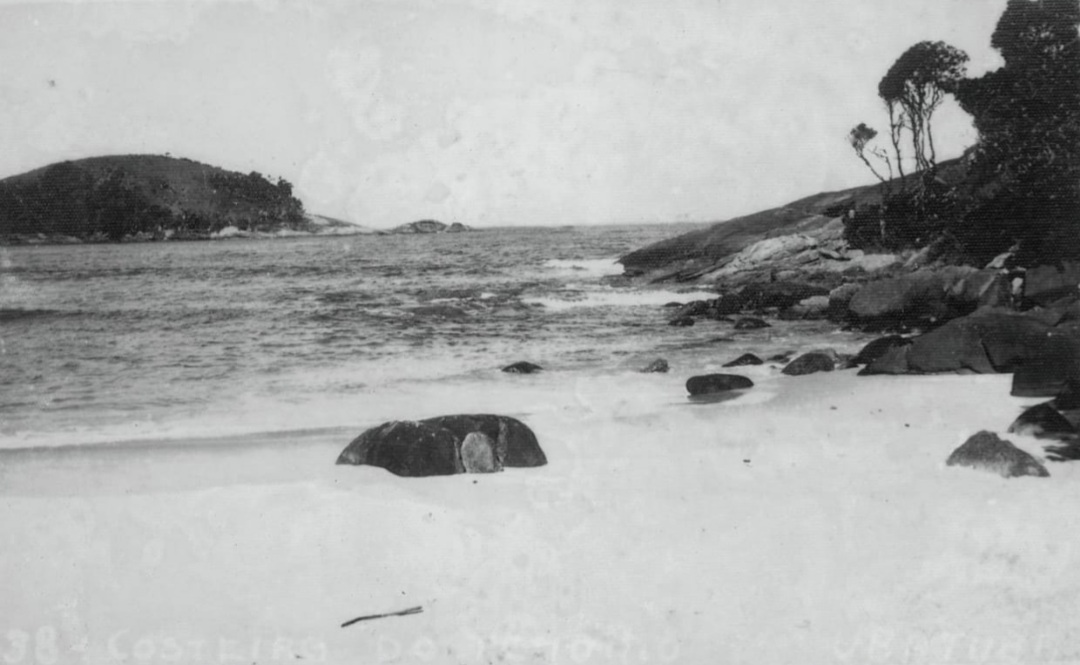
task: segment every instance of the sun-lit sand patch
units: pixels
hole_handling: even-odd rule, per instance
[[[549,458],[548,466],[489,475],[407,479],[370,467],[333,467],[334,458],[355,433],[338,430],[246,439],[243,445],[197,442],[5,453],[0,480],[0,530],[4,552],[0,576],[21,582],[7,589],[0,620],[33,647],[53,640],[62,662],[270,662],[287,658],[331,663],[414,662],[1030,662],[1072,657],[1071,608],[1080,584],[1074,534],[1080,525],[1078,473],[1068,464],[1051,464],[1049,479],[1008,479],[943,465],[948,454],[975,430],[1003,431],[1027,401],[1010,398],[1007,376],[858,377],[848,372],[760,381],[772,399],[690,404],[677,376],[549,377],[546,383],[507,389],[492,402],[518,413],[536,432]],[[416,607],[424,612],[338,627],[347,619]]]

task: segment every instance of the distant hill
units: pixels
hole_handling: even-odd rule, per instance
[[[815,194],[779,207],[716,223],[709,227],[657,242],[629,253],[619,259],[626,275],[654,280],[673,279],[690,279],[708,272],[728,257],[763,239],[813,231],[857,208],[881,204],[883,192],[881,183],[832,192]],[[966,170],[962,160],[958,159],[939,164],[939,177],[952,182],[962,179]]]
[[[401,225],[392,229],[388,233],[397,234],[421,234],[444,233],[453,233],[470,231],[474,230],[463,224],[456,222],[449,225],[435,220],[421,220]]]
[[[131,239],[210,238],[226,230],[252,234],[316,231],[330,222],[325,218],[314,219],[305,213],[302,203],[292,195],[292,185],[281,178],[275,182],[256,172],[242,174],[183,158],[157,155],[121,155],[96,157],[58,163],[0,180],[0,240],[17,241],[21,238],[61,238],[89,241],[117,241]]]

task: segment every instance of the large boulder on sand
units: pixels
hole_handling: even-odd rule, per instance
[[[751,388],[755,384],[748,378],[740,375],[726,374],[710,374],[691,377],[686,384],[687,391],[693,396],[711,394]]]
[[[955,371],[965,369],[981,373],[1011,372],[1037,357],[1047,338],[1049,327],[1037,319],[1005,310],[987,309],[965,317],[953,320],[927,334],[914,338],[906,358],[912,371],[925,373]]]
[[[971,437],[951,454],[945,463],[949,466],[963,466],[992,472],[1007,478],[1025,476],[1048,477],[1049,473],[1044,466],[1028,453],[1018,448],[1009,441],[1001,439],[991,432],[981,431]]]
[[[833,356],[828,353],[820,351],[811,351],[796,358],[787,365],[781,370],[783,374],[793,376],[805,375],[820,372],[833,371],[835,367],[835,360]]]
[[[1072,384],[1080,383],[1080,335],[1071,327],[1050,330],[1039,344],[1030,349],[1027,360],[1018,366],[1014,372],[1011,392],[1012,396],[1031,397],[1055,397]]]
[[[768,323],[761,319],[753,317],[747,317],[736,320],[734,327],[735,330],[750,330],[771,327]]]
[[[1076,438],[1078,431],[1076,427],[1050,403],[1043,403],[1027,408],[1010,426],[1007,432],[1040,438],[1059,440],[1067,440]]]
[[[891,335],[876,339],[866,344],[852,360],[852,364],[857,365],[869,365],[884,355],[891,349],[898,347],[904,347],[911,344],[911,339],[898,335]]]
[[[525,425],[512,417],[482,414],[444,416],[418,421],[389,421],[366,431],[345,447],[336,464],[369,465],[381,467],[397,475],[412,477],[500,471],[504,467],[534,467],[546,464],[546,458],[533,432]]]

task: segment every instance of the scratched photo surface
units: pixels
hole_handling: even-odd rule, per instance
[[[1080,600],[1080,440],[1080,207],[1080,8],[1076,0],[326,0],[0,3],[0,661],[10,664],[529,663],[1080,663],[1075,611]]]

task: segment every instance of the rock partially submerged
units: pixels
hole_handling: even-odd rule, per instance
[[[733,360],[723,364],[723,367],[749,366],[760,365],[764,363],[762,359],[751,353],[746,353]]]
[[[747,317],[736,320],[734,327],[735,330],[750,330],[771,327],[770,324],[759,318],[751,317]]]
[[[981,431],[971,437],[951,454],[945,463],[949,466],[963,466],[996,473],[1005,478],[1024,476],[1046,477],[1050,475],[1044,466],[1033,457],[1010,442],[1002,439],[988,431]]]
[[[691,396],[712,394],[751,388],[754,384],[750,379],[744,376],[731,374],[710,374],[691,377],[686,384],[686,388]]]
[[[520,361],[504,367],[503,367],[501,371],[506,373],[525,374],[530,374],[542,371],[542,367],[533,363],[525,361]]]
[[[505,467],[533,467],[545,465],[547,461],[534,434],[526,425],[511,417],[483,414],[479,415],[450,415],[418,421],[389,421],[366,431],[348,445],[339,456],[337,464],[365,465],[378,466],[400,476],[417,477],[466,473],[486,473],[500,471]]]
[[[643,373],[665,373],[669,371],[669,364],[664,358],[658,358],[639,371]]]

